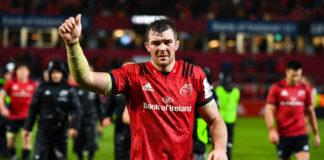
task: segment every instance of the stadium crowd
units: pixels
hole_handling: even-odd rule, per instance
[[[156,1],[150,0],[143,0],[139,1],[131,0],[108,0],[110,1],[100,0],[91,1],[85,0],[7,0],[3,2],[0,8],[0,14],[34,14],[57,15],[70,15],[75,13],[75,11],[80,12],[84,14],[98,16],[108,16],[118,18],[128,17],[135,14],[165,14],[170,17],[175,18],[198,18],[221,19],[254,20],[295,21],[300,22],[316,20],[322,20],[324,17],[323,9],[324,5],[321,0],[266,0],[262,1],[256,0],[202,0],[189,0],[191,1],[179,0],[174,1],[168,0],[160,0]],[[170,3],[174,4],[170,7]]]

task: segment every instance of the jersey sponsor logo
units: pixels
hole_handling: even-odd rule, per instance
[[[171,97],[166,96],[162,98],[162,101],[165,103],[171,103],[175,100]]]
[[[304,96],[305,95],[305,91],[304,90],[300,90],[298,93],[298,96]]]
[[[13,92],[12,96],[13,94],[13,97],[15,97],[28,98],[33,96],[33,94],[28,92],[26,92],[23,90],[19,92]]]
[[[285,106],[303,106],[304,104],[304,102],[300,101],[282,101],[281,100],[280,105]]]
[[[208,82],[207,78],[205,78],[203,82],[205,95],[205,99],[207,99],[212,96],[212,92],[211,92],[209,83]]]
[[[180,90],[180,94],[183,95],[187,95],[191,96],[192,94],[192,84],[185,84]]]
[[[285,90],[284,89],[281,93],[281,96],[288,96],[288,92]]]
[[[192,110],[192,106],[184,106],[178,105],[180,106],[166,105],[153,104],[149,104],[146,102],[143,103],[143,107],[144,109],[153,110],[159,110],[163,111],[178,112],[191,112]]]
[[[150,91],[153,92],[154,90],[151,85],[152,84],[149,83],[145,84],[142,88],[142,90],[146,91]]]

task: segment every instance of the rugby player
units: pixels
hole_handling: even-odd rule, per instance
[[[66,44],[68,56],[69,67],[72,75],[80,86],[100,94],[116,94],[121,93],[125,95],[130,119],[131,135],[131,159],[193,159],[193,147],[192,136],[195,107],[198,107],[198,112],[210,127],[212,137],[214,144],[214,149],[209,155],[208,159],[217,160],[227,160],[226,153],[226,148],[227,136],[226,127],[218,111],[217,106],[210,90],[206,77],[200,68],[185,62],[175,60],[175,52],[178,48],[180,43],[177,39],[177,33],[173,23],[169,18],[157,20],[150,24],[147,29],[145,46],[147,50],[151,55],[151,62],[126,65],[120,69],[116,69],[108,73],[100,73],[90,71],[88,63],[79,44],[79,39],[82,29],[80,13],[76,18],[70,17],[59,27],[59,32]]]
[[[314,148],[318,147],[320,144],[320,140],[316,117],[311,97],[311,88],[300,82],[302,75],[302,64],[296,61],[291,61],[287,63],[286,72],[286,78],[278,82],[271,86],[267,99],[265,118],[269,133],[269,139],[273,144],[277,145],[277,149],[278,155],[281,160],[289,160],[292,153],[294,152],[297,160],[307,160],[310,158],[309,149],[308,138],[305,119],[305,109],[308,113],[309,120],[314,134]],[[275,113],[276,111],[277,123],[277,128],[274,127],[274,121]]]
[[[16,73],[16,78],[12,79],[5,83],[0,93],[0,107],[2,116],[8,118],[7,131],[6,135],[7,139],[7,144],[10,156],[13,160],[17,158],[15,151],[15,146],[18,130],[22,128],[27,117],[28,113],[28,109],[37,86],[37,83],[33,81],[29,78],[30,71],[27,64],[22,63],[17,65],[15,73]],[[27,136],[22,138],[23,151],[22,158],[24,160],[30,159],[29,158],[31,146],[31,136]],[[4,97],[7,95],[10,95],[11,103],[9,109],[5,107]]]

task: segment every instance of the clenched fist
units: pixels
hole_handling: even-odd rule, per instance
[[[82,28],[81,21],[81,14],[79,14],[75,17],[77,18],[71,17],[69,18],[65,20],[65,21],[59,28],[59,32],[61,37],[62,37],[66,44],[70,44],[79,41],[79,36],[80,38]]]

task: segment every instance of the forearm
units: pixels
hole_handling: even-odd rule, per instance
[[[125,107],[125,108],[122,115],[122,120],[124,123],[129,125],[130,123],[128,111],[127,107]]]
[[[266,106],[265,117],[266,124],[269,131],[273,130],[274,128],[274,114],[272,109],[270,108],[272,107]]]
[[[4,95],[3,91],[0,90],[0,111],[4,110],[5,108],[5,104],[4,100],[5,94]]]
[[[227,135],[227,131],[226,126],[223,120],[221,119],[215,119],[213,123],[210,125],[210,129],[211,135],[213,142],[215,151],[216,150],[221,150],[226,152],[227,139],[228,139]]]
[[[312,106],[309,110],[309,117],[308,115],[309,121],[310,123],[314,134],[317,135],[315,134],[319,134],[318,132],[318,128],[316,115],[313,107]]]
[[[72,76],[78,83],[88,83],[88,76],[85,75],[89,74],[88,75],[90,74],[90,70],[88,62],[85,56],[79,43],[72,45],[66,45],[67,51],[67,55],[69,68]]]
[[[111,81],[111,77],[106,73],[98,73],[90,71],[89,65],[87,60],[85,56],[79,43],[72,45],[68,45],[66,46],[67,50],[68,63],[70,71],[72,76],[76,81],[79,85],[81,87],[89,90],[99,94],[110,94],[112,89]]]
[[[213,99],[212,101],[205,105],[200,107],[197,109],[199,114],[206,122],[210,128],[210,132],[214,145],[214,150],[222,151],[226,152],[227,138],[227,131],[226,126],[218,111],[217,105],[215,101]]]

